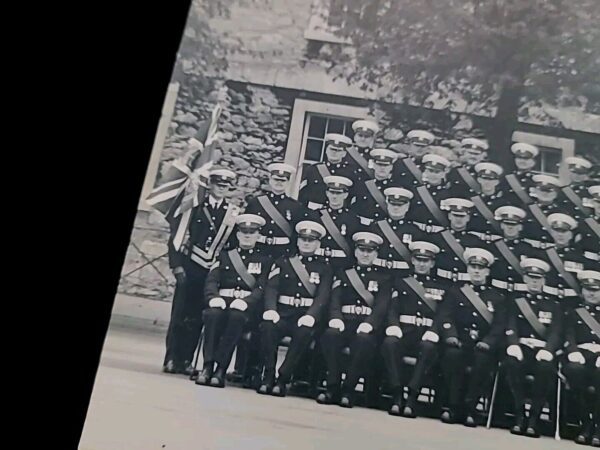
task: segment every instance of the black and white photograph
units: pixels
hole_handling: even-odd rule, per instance
[[[192,0],[164,100],[119,281],[79,445],[80,450],[372,449],[441,450],[557,449],[600,446],[600,26],[600,0]]]

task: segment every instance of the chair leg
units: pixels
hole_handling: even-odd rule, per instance
[[[197,377],[199,372],[198,369],[197,370],[200,355],[200,351],[203,343],[204,329],[204,327],[203,327],[200,334],[199,340],[196,351],[194,361],[192,374],[190,375],[190,379],[193,380]]]
[[[491,426],[491,424],[493,415],[493,411],[497,390],[499,374],[499,372],[497,369],[496,373],[493,386],[492,393],[489,405],[488,412],[486,427],[488,430]]]

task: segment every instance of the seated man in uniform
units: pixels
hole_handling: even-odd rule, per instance
[[[600,272],[588,270],[579,271],[577,276],[581,286],[582,298],[576,308],[568,311],[565,334],[567,346],[567,360],[564,365],[563,371],[576,400],[576,410],[582,425],[580,431],[575,440],[579,444],[590,444],[596,447],[600,447]]]
[[[388,309],[386,335],[381,348],[387,375],[388,382],[393,394],[393,399],[389,414],[394,415],[401,415],[403,400],[403,388],[408,385],[408,369],[404,362],[404,357],[409,356],[416,357],[423,346],[430,346],[422,340],[426,333],[432,332],[439,334],[440,317],[441,305],[448,287],[444,280],[439,279],[434,273],[435,259],[440,250],[436,245],[425,241],[415,241],[410,243],[412,274],[408,277],[402,278],[396,278],[390,308]],[[413,386],[414,390],[419,389],[422,375],[418,375]],[[423,366],[420,370],[424,373],[430,369]]]
[[[204,364],[203,369],[196,379],[196,384],[225,387],[225,374],[231,360],[235,348],[248,323],[256,324],[259,311],[262,311],[263,290],[270,264],[270,258],[266,254],[255,248],[260,228],[266,223],[262,217],[251,214],[243,214],[236,217],[238,247],[220,254],[218,261],[213,264],[206,279],[205,296],[209,306],[203,311],[204,325],[204,337],[203,348]]]
[[[508,302],[508,313],[506,335],[507,342],[506,355],[503,362],[509,386],[514,402],[515,423],[510,430],[512,434],[525,435],[539,438],[538,421],[547,396],[555,382],[557,363],[555,355],[562,343],[563,312],[556,298],[544,293],[545,278],[550,269],[549,263],[535,258],[525,258],[519,263],[524,273],[523,279],[526,285],[526,292],[516,292]],[[528,419],[525,415],[525,403],[526,399],[524,383],[526,375],[533,373],[535,380],[533,386],[532,401]]]
[[[348,137],[340,134],[328,133],[324,137],[325,145],[325,153],[326,159],[324,162],[310,165],[303,171],[302,180],[300,186],[299,201],[310,209],[321,209],[326,202],[324,178],[332,175],[336,175],[353,178],[354,174],[354,166],[351,164],[347,155],[347,150],[352,144],[352,140]]]
[[[379,247],[383,241],[381,237],[369,232],[359,232],[353,235],[357,263],[349,269],[337,271],[332,288],[328,327],[321,339],[323,353],[327,368],[327,391],[318,395],[317,402],[325,404],[330,404],[336,401],[341,392],[340,406],[349,408],[353,406],[353,396],[360,377],[368,371],[375,355],[383,324],[391,296],[391,277],[373,265]],[[340,390],[342,348],[349,346],[351,359],[344,383]]]
[[[349,178],[338,176],[329,176],[324,179],[327,203],[326,207],[318,211],[320,220],[327,230],[327,235],[321,240],[321,245],[316,254],[324,257],[326,262],[331,264],[334,272],[340,268],[347,268],[353,264],[354,258],[352,251],[351,235],[365,228],[356,214],[346,206],[353,183]]]
[[[373,149],[370,154],[373,162],[374,179],[365,181],[356,186],[356,201],[350,208],[360,217],[362,225],[369,225],[375,220],[379,220],[385,217],[385,199],[382,191],[387,188],[395,185],[392,175],[393,164],[396,160],[398,156],[396,152],[386,149]]]
[[[264,376],[258,390],[260,394],[271,394],[275,396],[285,396],[288,384],[300,359],[307,350],[314,335],[315,326],[325,313],[329,299],[333,275],[330,266],[320,257],[314,255],[327,231],[321,224],[311,221],[301,221],[296,225],[298,253],[290,257],[281,257],[272,265],[265,288],[263,321],[260,326],[262,342],[262,355],[264,363]],[[279,370],[279,376],[274,387],[278,345],[283,336],[291,336],[292,340],[284,361]]]
[[[444,339],[441,364],[444,376],[446,391],[449,395],[448,409],[443,412],[441,419],[446,423],[453,423],[464,418],[464,424],[470,427],[476,427],[476,407],[479,399],[490,384],[493,370],[497,364],[499,350],[503,351],[504,334],[506,323],[506,307],[504,295],[490,285],[490,269],[494,261],[494,255],[483,248],[467,248],[464,253],[464,258],[467,262],[468,282],[454,285],[449,299],[453,318],[453,326],[441,329]],[[472,368],[468,381],[468,387],[463,398],[467,366]]]

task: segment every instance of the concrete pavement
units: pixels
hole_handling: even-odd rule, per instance
[[[574,443],[565,440],[558,442],[549,438],[531,439],[512,436],[505,430],[468,429],[459,425],[446,425],[431,419],[412,420],[392,417],[380,411],[358,408],[350,410],[332,406],[320,406],[308,399],[289,397],[282,399],[257,395],[252,391],[232,387],[221,389],[197,386],[182,376],[160,373],[164,344],[164,334],[112,325],[106,340],[79,449],[84,450],[166,450],[291,449],[380,449],[427,450],[486,450],[511,449],[546,450],[576,448]]]

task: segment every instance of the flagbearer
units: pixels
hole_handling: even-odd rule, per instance
[[[349,178],[354,178],[355,168],[347,155],[347,151],[352,145],[352,141],[349,137],[339,134],[329,133],[325,135],[325,153],[326,159],[324,162],[308,166],[304,172],[302,178],[302,182],[300,186],[299,201],[309,208],[314,210],[322,208],[326,202],[327,198],[325,194],[325,178],[334,175],[343,176]]]
[[[259,247],[274,259],[290,253],[293,249],[291,242],[295,225],[301,220],[305,219],[307,214],[306,208],[298,201],[290,197],[287,193],[292,175],[296,172],[295,168],[288,164],[280,163],[273,163],[266,168],[270,171],[269,184],[271,192],[252,199],[248,202],[246,213],[256,214],[264,218],[266,222],[265,226],[261,228],[261,234],[258,239]]]
[[[327,390],[316,398],[318,403],[331,404],[339,400],[340,406],[349,408],[353,406],[354,392],[361,376],[365,376],[372,364],[380,337],[391,295],[391,277],[373,265],[377,252],[384,240],[379,236],[369,232],[358,232],[353,235],[355,250],[356,264],[349,269],[337,271],[332,287],[328,327],[321,339],[323,353],[327,368]],[[350,361],[343,386],[340,389],[342,349],[345,345],[350,347]]]
[[[525,258],[520,263],[526,288],[525,292],[515,292],[509,302],[506,335],[507,348],[503,363],[514,402],[515,423],[511,429],[512,434],[525,435],[532,437],[539,437],[538,423],[540,414],[547,396],[555,385],[557,365],[555,354],[562,344],[563,313],[556,299],[544,293],[545,280],[551,266],[543,260],[532,258]],[[525,403],[526,399],[524,383],[527,374],[533,374],[535,378],[533,385],[532,401],[528,419],[525,415]]]
[[[324,258],[314,255],[326,233],[324,226],[312,221],[301,221],[295,226],[298,234],[297,247],[297,254],[290,257],[284,256],[275,261],[270,270],[265,290],[264,300],[265,306],[260,327],[262,340],[262,354],[264,365],[264,375],[258,391],[261,394],[271,394],[275,396],[286,396],[287,386],[300,360],[308,348],[319,322],[325,314],[330,293],[333,276],[330,265],[325,262]],[[283,336],[291,336],[292,340],[284,361],[279,370],[279,376],[274,386],[278,345]]]
[[[326,262],[330,264],[334,272],[340,268],[347,268],[353,264],[354,258],[352,252],[351,235],[365,228],[361,223],[357,215],[346,206],[353,183],[349,178],[338,176],[329,176],[324,179],[326,188],[325,193],[327,200],[327,206],[319,211],[320,221],[327,230],[327,234],[321,241],[321,245],[316,254],[324,257]]]
[[[270,258],[266,254],[255,248],[260,228],[266,224],[262,217],[251,214],[243,214],[236,217],[238,248],[222,252],[218,260],[212,266],[206,280],[205,297],[208,301],[208,306],[203,313],[205,327],[203,348],[204,364],[203,369],[196,380],[196,384],[203,384],[218,387],[225,387],[225,374],[231,360],[233,352],[243,332],[248,326],[257,324],[258,313],[262,308],[263,289],[270,265]]]
[[[442,307],[448,287],[444,280],[437,277],[434,270],[436,256],[440,251],[439,247],[428,241],[414,241],[408,245],[411,256],[411,272],[408,277],[395,279],[391,303],[387,313],[385,335],[381,348],[387,375],[387,379],[393,394],[393,399],[389,414],[400,415],[403,410],[403,390],[409,381],[409,370],[404,361],[405,356],[417,357],[423,346],[427,347],[431,346],[433,350],[425,349],[424,352],[435,351],[435,344],[423,341],[424,336],[439,336],[439,329],[443,315],[446,313]],[[423,365],[413,384],[415,390],[420,387],[423,374],[430,369]],[[414,404],[412,411],[407,411],[409,416],[414,416]]]
[[[177,279],[171,313],[171,319],[167,333],[164,371],[168,373],[184,373],[189,375],[193,372],[192,361],[194,352],[198,343],[202,326],[202,311],[206,305],[204,295],[205,282],[210,268],[217,259],[220,252],[227,242],[235,225],[235,218],[239,213],[239,208],[229,203],[225,196],[230,190],[236,177],[235,173],[226,169],[212,169],[209,178],[209,193],[201,203],[180,215],[169,241],[170,264]]]
[[[568,313],[566,324],[567,360],[564,364],[563,372],[566,376],[577,402],[577,410],[582,425],[579,433],[575,440],[579,444],[590,444],[595,447],[600,447],[600,272],[588,270],[579,271],[577,276],[581,286],[582,296],[578,305]]]
[[[467,248],[464,253],[469,281],[455,285],[450,300],[454,326],[441,328],[444,340],[441,363],[446,389],[449,394],[449,408],[443,412],[441,420],[446,423],[453,423],[457,420],[464,420],[465,426],[476,427],[476,407],[479,399],[488,389],[497,362],[498,350],[503,350],[504,334],[506,323],[506,305],[504,296],[490,285],[490,271],[495,256],[484,248]],[[466,369],[469,365],[472,370],[466,384]],[[468,386],[463,398],[463,389]]]

